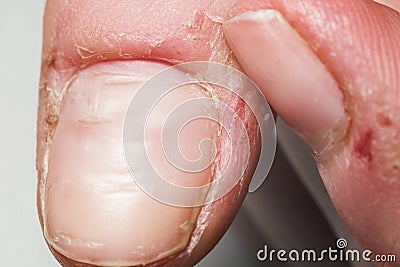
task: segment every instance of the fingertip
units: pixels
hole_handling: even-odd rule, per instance
[[[333,142],[341,137],[347,126],[347,117],[345,111],[342,94],[336,82],[327,69],[308,45],[296,31],[278,11],[270,9],[244,13],[224,23],[224,33],[231,48],[249,76],[255,81],[274,108],[309,144],[313,149],[319,153],[326,149]]]

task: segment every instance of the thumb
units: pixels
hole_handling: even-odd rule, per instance
[[[224,30],[228,43],[248,75],[255,81],[275,109],[313,149],[322,178],[336,207],[348,225],[364,246],[377,254],[400,253],[399,233],[394,231],[400,223],[400,146],[399,142],[400,118],[400,14],[394,10],[371,1],[341,1],[261,1],[257,4],[242,0],[235,11],[237,16],[225,23]],[[258,11],[249,11],[248,6],[256,6]]]

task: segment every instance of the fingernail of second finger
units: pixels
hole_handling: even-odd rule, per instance
[[[254,12],[246,12],[224,23],[224,33],[228,43],[247,74],[254,80],[273,107],[299,134],[318,153],[325,149],[338,129],[342,132],[346,126],[347,120],[341,93],[337,84],[327,69],[314,52],[278,11],[274,10],[262,10]]]

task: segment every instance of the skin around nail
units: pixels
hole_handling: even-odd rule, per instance
[[[168,169],[167,161],[158,159],[160,152],[159,135],[160,119],[172,109],[167,103],[181,102],[191,97],[203,96],[218,99],[236,111],[245,123],[250,141],[250,159],[243,177],[228,194],[216,202],[199,207],[189,208],[172,207],[161,203],[148,196],[135,185],[125,165],[122,146],[123,119],[130,99],[144,81],[159,71],[179,62],[201,60],[209,60],[239,67],[223,38],[220,19],[226,17],[232,6],[230,2],[194,1],[188,6],[177,3],[173,6],[162,1],[150,8],[143,2],[132,1],[115,5],[114,1],[90,2],[73,1],[68,3],[60,1],[49,1],[46,10],[44,41],[44,58],[40,96],[38,130],[38,164],[39,176],[38,199],[39,214],[47,243],[55,256],[64,266],[192,266],[204,256],[218,241],[231,223],[246,193],[250,179],[257,163],[260,142],[255,120],[249,108],[236,95],[214,88],[211,92],[200,88],[181,88],[177,94],[170,95],[166,105],[158,110],[150,121],[149,150],[157,164],[172,182],[184,185],[191,185],[181,173]],[[212,165],[191,180],[201,184],[213,179],[215,173],[222,172],[229,156],[229,143],[240,146],[234,129],[230,130],[231,136],[223,131],[215,131],[215,126],[207,122],[192,126],[183,137],[183,151],[193,147],[193,141],[208,138],[216,142],[217,154]],[[230,118],[221,118],[220,123],[232,128]],[[122,17],[119,21],[112,20],[116,16]],[[152,29],[150,36],[144,29]],[[170,12],[176,12],[177,16],[170,16]],[[92,23],[91,18],[96,18],[96,23]],[[153,10],[165,10],[160,13]]]

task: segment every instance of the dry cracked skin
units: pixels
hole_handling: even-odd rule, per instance
[[[243,100],[221,88],[205,88],[199,85],[184,86],[165,100],[150,119],[149,154],[171,182],[188,186],[206,183],[225,167],[231,137],[235,148],[240,150],[243,144],[229,118],[222,119],[221,124],[228,125],[227,132],[221,131],[220,125],[206,121],[193,124],[180,138],[182,149],[189,157],[196,158],[198,151],[193,149],[198,141],[207,138],[216,142],[217,154],[210,166],[188,181],[187,175],[172,168],[162,154],[159,138],[162,122],[171,107],[189,99],[206,97],[222,101],[236,111],[245,123],[250,145],[250,159],[242,179],[225,197],[200,207],[181,208],[163,204],[147,195],[134,183],[124,160],[122,136],[124,117],[131,98],[144,82],[158,72],[177,63],[195,61],[211,61],[242,69],[257,83],[273,107],[308,143],[314,151],[319,170],[333,202],[345,221],[364,246],[378,254],[399,253],[400,191],[400,97],[400,14],[394,10],[370,1],[258,1],[254,0],[158,1],[70,1],[52,0],[47,2],[46,10],[37,138],[38,210],[45,238],[52,252],[63,266],[192,266],[209,252],[229,227],[245,196],[259,156],[260,138],[255,119]]]

